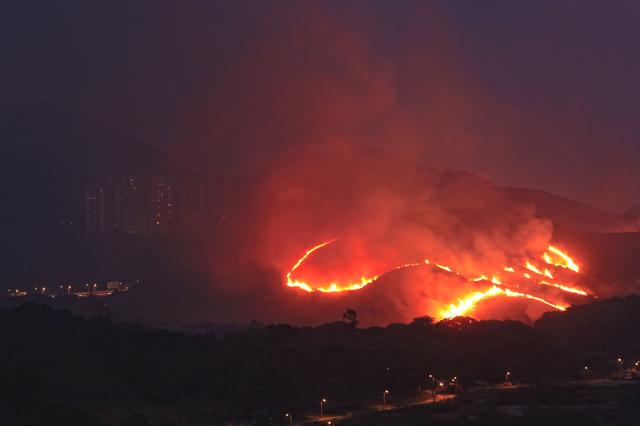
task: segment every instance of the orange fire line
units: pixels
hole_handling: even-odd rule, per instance
[[[497,276],[493,276],[490,281],[486,275],[481,275],[473,279],[466,278],[448,266],[436,263],[431,263],[427,258],[423,263],[409,263],[392,268],[391,270],[397,270],[410,267],[428,265],[463,277],[471,282],[487,281],[494,285],[483,292],[474,292],[459,299],[458,304],[451,304],[448,311],[441,312],[443,318],[458,316],[474,309],[476,304],[486,298],[499,296],[527,298],[544,304],[555,309],[566,310],[566,305],[552,303],[542,298],[525,293],[514,291],[506,287],[502,287],[503,283]],[[314,288],[309,283],[292,279],[293,273],[316,251],[338,240],[333,239],[316,245],[308,250],[297,261],[286,275],[287,286],[296,287],[308,292],[337,293],[337,292],[358,290],[375,281],[384,274],[367,277],[361,277],[359,281],[346,284],[330,283],[324,286]],[[588,292],[566,285],[539,280],[536,284],[554,287],[566,292],[586,296]],[[569,256],[550,245],[549,250],[561,257],[566,262],[562,264],[552,264],[574,270],[578,267]],[[543,272],[527,260],[523,267],[541,276],[554,277],[547,268]],[[505,266],[504,270],[508,272],[515,272],[514,268]],[[549,255],[545,253],[544,258],[547,263],[551,264]],[[525,277],[530,278],[529,274],[525,273]]]

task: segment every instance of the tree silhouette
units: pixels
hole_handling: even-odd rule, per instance
[[[434,320],[432,317],[426,316],[415,317],[414,319],[411,324],[411,325],[421,327],[426,327],[430,326],[434,324]]]
[[[358,325],[358,320],[357,318],[358,316],[355,310],[348,308],[343,315],[343,321],[347,324],[352,326],[355,327]]]

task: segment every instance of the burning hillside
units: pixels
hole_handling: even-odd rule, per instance
[[[299,258],[286,275],[287,286],[297,288],[307,292],[338,293],[359,290],[375,282],[382,276],[392,271],[408,268],[421,267],[434,268],[455,275],[476,286],[477,290],[469,292],[463,288],[450,290],[452,303],[441,306],[434,312],[423,313],[441,319],[459,316],[472,316],[476,305],[487,299],[496,297],[509,298],[524,298],[544,305],[548,308],[563,311],[569,306],[562,293],[584,296],[590,294],[585,290],[577,286],[571,281],[564,281],[568,278],[563,269],[579,274],[580,268],[569,254],[554,246],[548,246],[538,260],[522,259],[519,264],[507,265],[499,271],[478,271],[472,275],[459,272],[456,268],[426,259],[416,262],[397,265],[376,275],[363,275],[354,280],[347,279],[342,281],[320,282],[307,278],[296,278],[298,272],[304,277],[303,265],[316,252],[334,243],[337,240],[330,240],[314,246],[306,251],[303,256]],[[560,291],[551,298],[545,295],[540,295],[540,287],[552,287]]]
[[[303,321],[319,318],[331,319],[347,306],[358,310],[369,324],[381,324],[426,315],[439,319],[465,315],[480,318],[509,318],[532,322],[548,310],[564,310],[570,305],[587,302],[599,294],[597,285],[588,279],[579,256],[572,253],[575,246],[554,238],[553,222],[536,215],[535,206],[510,200],[488,180],[466,172],[436,171],[409,160],[341,141],[295,151],[285,156],[283,165],[262,183],[260,205],[254,209],[264,214],[256,219],[262,244],[255,245],[262,260],[270,260],[282,274],[290,303],[286,308],[296,312],[304,308]]]

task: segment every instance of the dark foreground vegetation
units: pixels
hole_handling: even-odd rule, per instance
[[[340,424],[424,424],[428,421],[452,424],[502,424],[496,420],[505,415],[500,407],[511,405],[524,407],[515,424],[540,424],[536,419],[570,419],[556,424],[623,424],[637,414],[633,409],[613,410],[623,417],[595,416],[574,411],[573,405],[593,406],[593,401],[608,401],[614,394],[616,403],[640,406],[638,387],[595,387],[586,384],[618,377],[624,382],[625,373],[640,357],[640,296],[630,296],[572,308],[561,314],[546,315],[532,327],[513,321],[475,321],[465,317],[433,324],[428,318],[417,318],[413,323],[358,329],[356,317],[348,314],[343,321],[315,327],[269,326],[219,337],[212,335],[193,336],[126,323],[115,323],[103,317],[87,319],[41,305],[29,304],[10,310],[0,310],[0,425],[198,425],[239,424],[272,420],[272,424],[287,424],[283,413],[291,413],[297,422],[318,412],[320,399],[327,398],[326,413],[342,414],[379,403],[384,389],[389,389],[391,402],[425,397],[429,385],[427,373],[446,380],[456,376],[460,384],[457,400],[433,406],[345,418]],[[505,371],[509,371],[514,385],[507,397],[491,387],[505,380]]]

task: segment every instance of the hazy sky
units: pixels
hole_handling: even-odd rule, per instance
[[[418,158],[438,168],[466,168],[491,177],[497,184],[541,188],[616,212],[640,202],[639,80],[640,3],[633,1],[444,1],[440,2],[380,1],[291,2],[281,1],[42,1],[10,0],[0,3],[0,100],[49,100],[101,118],[133,136],[161,146],[196,165],[240,174],[255,171],[291,146],[334,137],[348,137]]]

